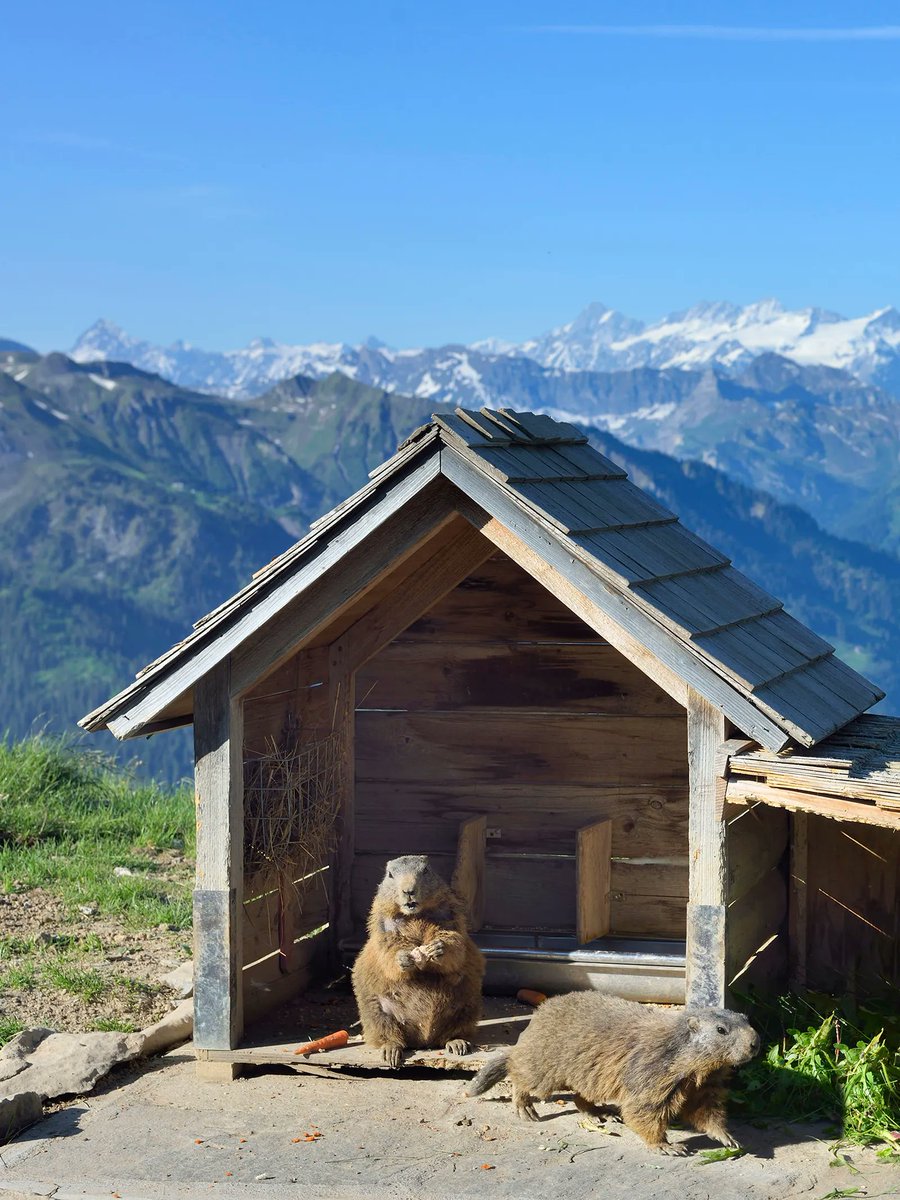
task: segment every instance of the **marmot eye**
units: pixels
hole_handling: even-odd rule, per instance
[[[717,1025],[717,1033],[721,1035],[726,1035],[728,1031],[726,1027],[722,1025]]]

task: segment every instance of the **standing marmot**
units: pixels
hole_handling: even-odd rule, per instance
[[[539,1007],[515,1047],[491,1059],[469,1084],[466,1095],[479,1095],[508,1075],[513,1083],[513,1099],[519,1116],[537,1121],[534,1099],[546,1099],[558,1091],[575,1091],[575,1104],[583,1112],[613,1104],[620,1109],[622,1120],[652,1148],[667,1153],[685,1153],[682,1147],[667,1143],[666,1126],[677,1117],[726,1146],[737,1146],[725,1125],[725,1103],[730,1069],[750,1060],[759,1048],[759,1036],[742,1014],[709,1008],[663,1009],[593,992],[578,992],[553,997]]]
[[[392,1067],[400,1066],[403,1048],[444,1047],[449,1054],[467,1054],[481,1014],[481,989],[484,970],[484,958],[468,934],[462,899],[431,869],[426,855],[411,855],[389,861],[368,917],[368,938],[353,967],[352,980],[366,1044],[382,1048],[383,1059]]]

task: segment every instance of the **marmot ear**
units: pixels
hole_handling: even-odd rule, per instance
[[[688,1017],[687,1025],[690,1031],[695,1033],[699,1031],[701,1024],[700,1019],[697,1017],[692,1015]]]

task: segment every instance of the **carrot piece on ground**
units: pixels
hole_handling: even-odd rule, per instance
[[[523,988],[517,992],[517,1000],[536,1007],[545,1001],[547,997],[544,993],[531,989]]]
[[[349,1038],[348,1030],[340,1030],[302,1045],[294,1050],[294,1055],[305,1055],[313,1052],[339,1048],[347,1045]]]

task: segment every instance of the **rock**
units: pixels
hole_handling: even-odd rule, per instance
[[[96,905],[90,904],[78,905],[78,911],[82,914],[88,916],[93,916],[97,914],[98,910]]]
[[[193,1000],[185,1000],[158,1022],[132,1037],[140,1043],[138,1053],[145,1056],[161,1052],[189,1039],[193,1031]]]
[[[193,994],[193,960],[188,960],[166,974],[159,977],[159,981],[172,989],[182,998],[187,998]]]
[[[18,1133],[41,1119],[43,1114],[41,1098],[35,1091],[23,1091],[13,1096],[0,1099],[0,1146],[13,1139]]]
[[[84,1094],[116,1064],[136,1057],[141,1052],[142,1034],[128,1035],[111,1032],[92,1032],[81,1034],[58,1033],[44,1028],[22,1031],[0,1050],[0,1095],[14,1096],[30,1091],[45,1099]]]
[[[122,877],[131,876],[134,874],[128,867],[118,866],[113,869],[114,876]]]

